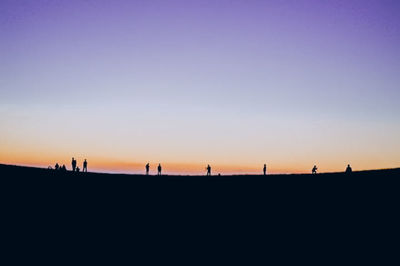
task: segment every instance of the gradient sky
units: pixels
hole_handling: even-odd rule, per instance
[[[151,1],[69,1],[18,1],[0,0],[0,163],[46,166],[60,162],[70,167],[71,157],[76,157],[79,165],[87,157],[91,170],[136,173],[143,172],[145,163],[150,162],[153,172],[160,161],[167,173],[204,173],[206,164],[212,164],[214,173],[259,173],[265,162],[272,173],[309,172],[315,163],[321,171],[343,171],[349,162],[355,170],[400,167],[400,0],[363,0],[229,1]]]

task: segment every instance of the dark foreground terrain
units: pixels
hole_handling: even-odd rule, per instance
[[[313,175],[309,174],[277,175],[244,175],[222,176],[176,176],[172,175],[154,176],[119,174],[87,173],[62,172],[48,169],[6,165],[0,164],[1,187],[23,197],[30,195],[38,197],[48,195],[49,199],[65,196],[73,202],[81,197],[99,197],[98,201],[108,197],[115,199],[122,197],[128,201],[137,198],[142,201],[147,198],[147,200],[161,203],[176,200],[181,204],[185,204],[185,199],[190,198],[201,201],[211,202],[215,199],[222,199],[231,201],[256,199],[256,203],[271,203],[268,199],[275,201],[284,201],[295,202],[309,199],[311,204],[317,204],[322,198],[333,202],[358,197],[368,197],[367,200],[377,196],[386,197],[398,195],[400,183],[400,168],[394,169],[353,172],[352,174],[338,173],[330,173]]]
[[[250,254],[279,254],[280,264],[288,260],[323,263],[328,262],[342,263],[344,253],[352,257],[345,262],[355,264],[361,259],[381,264],[389,259],[388,255],[396,253],[399,236],[400,186],[400,169],[356,172],[350,175],[344,174],[241,176],[153,176],[59,172],[45,169],[0,165],[0,185],[3,231],[13,235],[7,241],[9,247],[14,248],[42,246],[44,242],[46,247],[40,250],[46,254],[66,251],[60,247],[65,245],[74,252],[83,252],[114,263],[118,261],[119,256],[114,254],[111,258],[98,250],[117,246],[120,253],[144,250],[157,250],[156,254],[146,257],[150,262],[156,258],[182,258],[192,253],[191,259],[202,261],[202,254],[215,253],[219,259],[212,261],[220,264],[224,263],[226,258],[237,260],[244,264],[250,264],[255,257]],[[44,254],[34,251],[32,258]],[[99,247],[91,254],[93,246]],[[250,253],[242,254],[249,247]],[[321,255],[326,260],[318,260]]]

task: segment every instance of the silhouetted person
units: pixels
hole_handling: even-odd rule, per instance
[[[207,174],[205,175],[210,176],[211,176],[211,167],[209,164],[206,169],[207,169]]]
[[[66,170],[66,166],[64,164],[60,169],[64,172],[68,171]]]
[[[265,163],[263,169],[263,174],[266,175],[267,167]]]
[[[78,166],[76,169],[76,172],[80,172],[80,168]]]
[[[146,171],[146,175],[149,175],[149,170],[150,166],[148,162],[145,167]]]
[[[352,173],[352,169],[350,165],[348,165],[345,172],[348,174],[351,174]]]
[[[161,173],[162,169],[161,164],[159,164],[157,170],[158,168],[158,175],[161,176]]]
[[[56,163],[55,168],[55,170],[59,170],[60,167],[58,163]]]
[[[83,172],[87,172],[87,160],[85,159],[83,163]]]
[[[72,167],[72,171],[75,172],[76,168],[77,161],[76,163],[76,161],[73,157],[71,163]]]
[[[312,174],[317,174],[317,171],[318,169],[316,165],[315,164],[312,170]]]

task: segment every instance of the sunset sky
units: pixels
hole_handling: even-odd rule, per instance
[[[46,167],[57,162],[70,167],[71,156],[77,158],[79,166],[86,157],[91,171],[143,173],[145,163],[150,162],[152,174],[159,162],[163,165],[165,174],[204,174],[207,163],[213,167],[213,173],[260,173],[265,162],[270,173],[288,173],[309,172],[315,163],[321,172],[343,171],[349,162],[355,170],[400,167],[400,0],[304,0],[288,1],[200,0],[86,1],[0,0],[0,163]]]

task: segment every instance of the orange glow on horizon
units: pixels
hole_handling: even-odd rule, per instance
[[[130,162],[119,160],[109,160],[102,158],[88,158],[88,164],[89,172],[115,173],[138,174],[145,174],[145,164],[148,162]],[[0,156],[0,163],[5,164],[39,167],[46,168],[49,166],[53,167],[57,161],[60,165],[66,164],[67,169],[71,169],[70,162],[72,158],[58,158],[54,160],[35,157],[31,157],[25,156],[5,158],[4,156]],[[161,162],[163,169],[163,174],[182,175],[205,175],[207,164],[193,163]],[[255,174],[262,174],[262,169],[263,165],[258,166],[254,165],[238,165],[216,164],[209,163],[211,164],[213,176],[219,174],[226,175]],[[293,174],[310,173],[309,169],[306,169],[300,165],[297,167],[284,167],[281,165],[269,166],[267,163],[267,174]],[[150,174],[152,175],[156,174],[156,167],[158,166],[158,162],[150,162]],[[342,171],[336,169],[324,168],[322,172],[335,172]],[[85,158],[80,158],[76,157],[79,167],[82,168],[82,163]],[[364,169],[357,169],[360,170],[367,170],[371,168],[366,168]]]
[[[144,161],[133,157],[131,161],[124,159],[128,156],[119,157],[115,154],[111,154],[110,158],[95,156],[96,152],[92,152],[86,155],[81,152],[78,152],[72,155],[68,152],[61,150],[54,151],[52,146],[47,147],[28,149],[24,150],[22,146],[11,149],[11,147],[4,146],[0,153],[0,163],[4,164],[19,165],[47,168],[49,166],[53,167],[57,163],[66,165],[67,169],[71,169],[71,158],[74,157],[78,160],[78,165],[81,169],[84,158],[88,160],[88,169],[93,172],[114,173],[141,174],[145,174],[145,163],[150,162],[150,174],[156,174],[156,168],[159,162],[163,168],[163,174],[186,175],[205,175],[207,163],[211,165],[213,175],[220,174],[224,175],[247,174],[262,174],[263,163],[267,163],[267,174],[283,174],[310,173],[314,163],[319,167],[318,172],[339,172],[344,171],[347,165],[347,161],[326,156],[326,157],[321,156],[320,161],[314,161],[305,156],[286,159],[281,156],[277,155],[264,162],[256,158],[252,159],[245,156],[243,160],[219,156],[215,156],[209,161],[205,161],[200,155],[198,159],[194,153],[187,156],[182,156],[182,162],[180,156],[166,157],[159,157],[154,160]],[[396,160],[383,160],[379,161],[369,157],[364,158],[360,157],[350,163],[354,170],[367,170],[372,169],[395,168],[399,166]],[[154,157],[147,154],[145,157]]]
[[[89,171],[98,172],[102,172],[136,174],[145,174],[145,164],[148,162],[129,162],[118,160],[109,160],[102,158],[86,158],[88,161],[88,165]],[[39,167],[47,168],[49,166],[54,167],[55,163],[59,163],[61,165],[65,164],[68,170],[71,168],[71,158],[59,158],[55,159],[35,158],[25,156],[9,158],[5,158],[1,156],[0,159],[0,163],[5,164]],[[193,163],[163,162],[160,162],[163,168],[163,173],[166,174],[191,175],[205,175],[207,164]],[[252,165],[238,165],[214,164],[210,163],[213,175],[219,174],[262,174],[262,169],[263,165],[258,166]],[[271,168],[267,165],[267,173],[274,174],[304,173],[306,172],[296,168],[282,168],[284,167]],[[158,166],[158,162],[150,162],[150,174],[156,174],[156,167]],[[82,163],[85,158],[74,157],[78,162],[78,166],[82,169]]]

